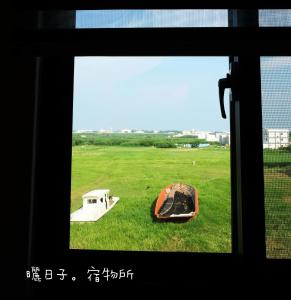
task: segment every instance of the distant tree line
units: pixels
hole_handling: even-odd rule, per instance
[[[88,134],[79,134],[73,133],[72,146],[85,145],[122,146],[145,147],[170,148],[182,147],[186,144],[192,148],[198,147],[200,143],[205,143],[205,140],[195,138],[191,137],[182,137],[180,138],[170,137],[164,134],[100,134],[96,134],[92,133]]]

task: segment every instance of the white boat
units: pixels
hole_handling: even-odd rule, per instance
[[[119,201],[119,197],[115,197],[109,196],[110,189],[101,189],[97,190],[93,190],[87,193],[82,196],[83,202],[83,206],[75,212],[71,213],[70,220],[73,221],[83,222],[90,221],[96,221],[102,217],[106,213]]]

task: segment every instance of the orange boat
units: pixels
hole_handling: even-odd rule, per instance
[[[154,214],[157,219],[173,219],[178,218],[187,219],[191,219],[197,216],[199,208],[198,205],[198,193],[196,189],[189,185],[176,183],[170,185],[161,191],[156,203],[155,208]]]

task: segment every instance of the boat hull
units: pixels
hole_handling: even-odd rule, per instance
[[[171,184],[161,191],[159,196],[156,202],[155,209],[154,213],[156,218],[161,220],[178,219],[183,219],[185,220],[194,218],[197,216],[199,208],[198,203],[198,191],[190,185],[180,184]]]

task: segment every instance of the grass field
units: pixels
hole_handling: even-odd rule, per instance
[[[78,209],[82,204],[81,195],[93,189],[109,188],[113,196],[119,196],[120,200],[113,209],[96,222],[80,223],[71,223],[70,242],[71,249],[126,250],[159,251],[227,252],[231,252],[230,195],[230,150],[212,146],[204,149],[193,148],[189,149],[163,149],[152,147],[132,147],[84,145],[82,146],[74,146],[72,152],[72,170],[71,211]],[[185,223],[159,223],[154,220],[152,214],[155,200],[163,188],[173,182],[180,182],[192,185],[198,189],[199,195],[199,213],[196,219]],[[196,164],[191,163],[195,160]]]
[[[272,258],[291,258],[291,153],[280,150],[274,150],[268,151],[268,150],[264,152],[264,161],[265,169],[264,167],[265,185],[265,207],[266,229],[266,235],[267,257]]]

